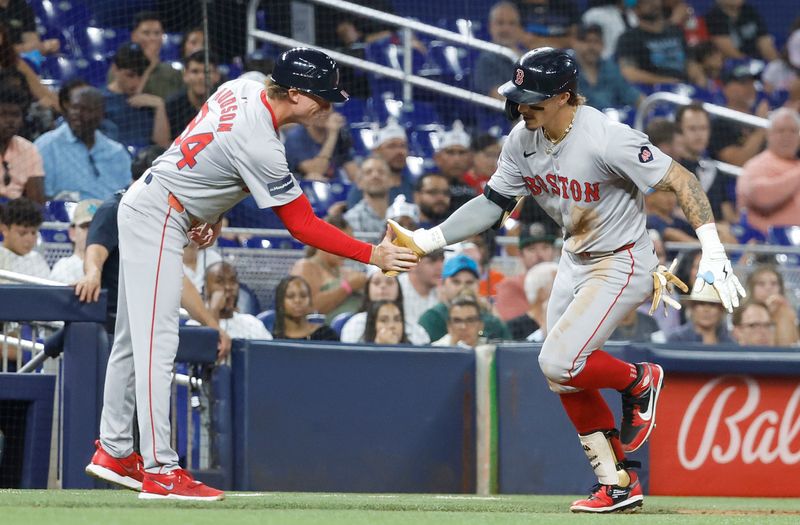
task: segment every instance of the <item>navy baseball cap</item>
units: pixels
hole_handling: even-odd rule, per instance
[[[478,267],[475,261],[463,254],[458,254],[445,261],[442,271],[442,277],[445,278],[451,277],[462,271],[467,270],[474,274],[478,278],[480,277]]]

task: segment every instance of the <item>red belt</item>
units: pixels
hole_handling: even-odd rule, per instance
[[[601,252],[582,252],[575,255],[581,258],[591,258],[602,257],[612,255],[629,249],[635,246],[635,243],[632,242],[616,249],[611,251]]]

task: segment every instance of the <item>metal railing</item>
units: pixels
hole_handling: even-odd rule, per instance
[[[411,86],[418,87],[470,102],[502,112],[505,106],[503,102],[488,96],[412,74],[412,41],[414,32],[426,34],[464,46],[494,53],[516,60],[519,55],[511,49],[503,46],[402,17],[385,13],[371,8],[339,0],[307,0],[309,2],[356,14],[362,17],[400,27],[404,53],[403,67],[401,71],[328,49],[323,50],[339,63],[402,82],[403,86],[403,103],[413,104]],[[256,28],[256,14],[261,0],[250,0],[247,13],[247,53],[255,52],[257,39],[289,48],[301,46],[322,49],[304,42]]]

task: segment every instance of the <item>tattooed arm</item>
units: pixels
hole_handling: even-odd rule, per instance
[[[714,222],[713,214],[707,197],[697,178],[677,162],[673,161],[665,177],[655,186],[655,190],[670,191],[675,193],[679,204],[691,226],[696,229],[705,224]]]

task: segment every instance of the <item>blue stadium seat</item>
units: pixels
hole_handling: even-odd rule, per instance
[[[41,70],[40,74],[43,79],[51,79],[60,82],[78,76],[78,68],[75,61],[64,55],[54,55],[45,58],[41,65]]]
[[[42,242],[53,243],[65,243],[70,242],[67,231],[63,230],[39,229],[39,234]]]
[[[77,69],[77,74],[93,86],[103,88],[107,83],[107,77],[110,64],[110,60],[105,58],[95,59],[80,58],[75,61]]]
[[[354,314],[353,312],[344,312],[335,316],[331,321],[330,326],[337,334],[337,335],[341,335],[341,331],[346,323]]]
[[[239,287],[239,293],[237,303],[237,307],[240,312],[255,315],[260,311],[260,305],[256,294],[245,284],[240,282]]]
[[[70,222],[69,214],[67,210],[67,202],[54,200],[46,202],[43,212],[45,222]]]
[[[241,201],[226,214],[231,227],[272,229],[285,227],[277,216],[272,210],[264,210],[260,209],[252,196],[250,196]]]
[[[92,24],[94,20],[93,15],[88,6],[79,0],[42,0],[39,2],[29,2],[40,25],[48,30],[62,30],[74,26],[84,26]]]
[[[77,46],[80,48],[82,56],[93,59],[98,59],[111,58],[122,44],[130,40],[130,31],[123,28],[104,28],[91,26],[74,28],[74,36]]]
[[[264,324],[264,327],[271,332],[273,332],[274,328],[275,315],[276,313],[274,309],[270,309],[262,312],[255,316]]]
[[[331,184],[326,182],[303,180],[298,181],[301,188],[309,200],[316,214],[322,216],[326,215],[329,207],[336,202],[334,193],[331,188]]]
[[[180,46],[182,38],[182,33],[165,33],[163,36],[163,41],[160,56],[161,60],[165,62],[180,61],[181,59],[181,51]]]

